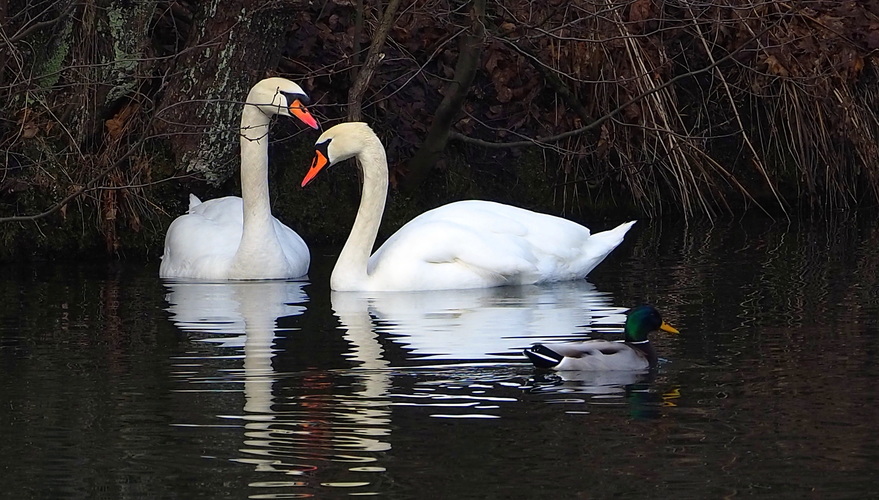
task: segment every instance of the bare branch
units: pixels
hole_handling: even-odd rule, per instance
[[[382,52],[388,33],[393,25],[396,12],[401,0],[390,0],[386,7],[380,24],[373,37],[365,62],[351,88],[349,93],[348,104],[348,121],[360,121],[362,117],[362,99],[377,67],[385,56]]]
[[[707,66],[678,75],[632,98],[589,124],[574,130],[551,136],[541,137],[529,140],[509,142],[495,142],[469,137],[454,131],[450,132],[449,138],[463,142],[489,148],[502,148],[525,147],[539,145],[543,143],[551,143],[582,134],[598,127],[607,120],[616,116],[629,106],[638,102],[649,96],[669,87],[682,80],[693,76],[712,71],[718,66],[733,58],[737,54],[746,48],[774,27],[772,23],[759,32],[725,56],[716,60]]]

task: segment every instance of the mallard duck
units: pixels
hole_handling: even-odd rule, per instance
[[[658,311],[651,305],[641,305],[628,310],[625,325],[625,337],[623,341],[592,340],[583,342],[545,345],[537,343],[523,352],[536,367],[560,371],[575,370],[585,371],[616,370],[642,370],[654,367],[658,360],[656,353],[649,341],[648,335],[659,330],[679,334],[679,331],[663,321]]]

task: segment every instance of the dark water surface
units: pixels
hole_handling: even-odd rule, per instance
[[[226,284],[161,283],[155,263],[4,265],[0,279],[0,498],[333,498],[374,494],[391,498],[711,498],[760,495],[781,498],[853,498],[874,495],[879,483],[879,365],[879,223],[864,221],[791,225],[763,221],[722,224],[713,228],[656,222],[637,225],[623,245],[584,282],[471,291],[360,295],[329,292],[326,285],[334,257],[317,250],[311,281]],[[548,376],[534,372],[519,352],[533,341],[618,336],[625,308],[652,301],[682,333],[654,338],[663,363],[657,372]]]

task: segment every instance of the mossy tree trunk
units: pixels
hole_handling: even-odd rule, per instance
[[[211,0],[202,3],[194,14],[193,25],[173,71],[168,77],[158,119],[158,127],[169,135],[178,165],[189,172],[194,172],[215,183],[222,182],[238,170],[236,154],[240,105],[252,84],[267,76],[266,69],[275,66],[284,42],[286,29],[303,6],[302,1],[265,2],[261,0]]]
[[[20,249],[50,248],[56,251],[90,249],[102,243],[111,254],[165,230],[156,220],[162,204],[154,202],[161,187],[154,183],[170,174],[159,158],[168,143],[177,165],[218,183],[237,170],[237,131],[242,101],[249,87],[275,65],[292,19],[301,12],[303,1],[209,0],[194,2],[99,0],[84,2],[65,0],[51,4],[0,0],[0,22],[6,35],[0,42],[0,106],[8,120],[0,124],[0,139],[7,161],[0,184],[0,223],[7,223],[2,234],[9,255]],[[34,231],[27,224],[37,224],[40,230]]]
[[[57,224],[62,228],[82,220],[95,220],[99,231],[93,233],[80,230],[81,235],[73,237],[74,245],[91,245],[93,236],[100,237],[110,252],[118,249],[117,224],[140,230],[140,217],[132,211],[120,216],[120,206],[134,206],[126,191],[109,189],[94,192],[89,203],[77,205],[76,214],[68,220],[68,203],[95,188],[99,182],[109,178],[117,185],[127,185],[135,169],[124,162],[139,121],[135,117],[143,101],[143,86],[157,59],[150,57],[149,31],[158,1],[130,2],[106,0],[101,2],[57,2],[49,8],[32,4],[0,4],[0,19],[7,34],[0,48],[0,69],[4,86],[0,101],[5,116],[14,117],[16,126],[0,130],[1,140],[14,167],[9,178],[15,182],[15,189],[8,191],[10,202],[41,211],[35,215],[14,214],[7,221],[37,221],[55,213],[61,214]],[[15,237],[16,246],[41,246],[45,232],[25,232],[22,239]],[[68,243],[55,242],[54,246],[61,248]],[[35,202],[24,202],[31,195]]]

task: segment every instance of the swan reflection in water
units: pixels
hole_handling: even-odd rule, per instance
[[[349,480],[350,471],[373,470],[362,466],[376,460],[372,452],[388,450],[391,446],[380,438],[389,433],[387,411],[376,411],[370,398],[372,391],[354,391],[349,395],[326,393],[327,382],[333,383],[324,371],[281,374],[274,370],[272,360],[277,353],[276,342],[279,334],[296,329],[278,327],[278,318],[302,315],[308,299],[303,287],[307,282],[274,280],[218,283],[166,283],[168,290],[166,298],[173,323],[198,341],[217,346],[204,357],[181,357],[181,364],[190,374],[194,362],[219,365],[213,376],[188,377],[189,384],[207,383],[211,393],[217,382],[243,382],[244,404],[242,415],[227,408],[225,414],[213,416],[232,421],[243,421],[245,440],[240,452],[244,455],[232,461],[254,465],[257,472],[277,472],[297,476],[309,473],[329,487],[335,484],[350,486],[351,482],[326,480],[341,473]],[[357,382],[345,386],[373,387],[372,374],[363,374]],[[225,369],[226,359],[243,358],[242,370]],[[311,486],[302,480],[276,485],[294,487]],[[334,464],[347,464],[337,470],[331,470]],[[228,349],[235,349],[238,355],[228,356]]]
[[[582,340],[594,333],[620,332],[626,308],[612,306],[610,297],[585,280],[561,283],[485,289],[396,293],[332,292],[330,303],[348,347],[344,353],[353,368],[337,369],[295,368],[293,372],[277,373],[273,367],[279,335],[297,328],[280,329],[277,319],[287,317],[283,324],[296,324],[308,301],[301,281],[274,281],[227,283],[168,283],[167,299],[173,323],[203,344],[217,346],[204,356],[180,359],[188,374],[195,363],[220,366],[207,377],[186,377],[189,384],[206,383],[208,393],[220,382],[243,383],[244,405],[241,414],[225,407],[217,418],[243,422],[245,440],[235,461],[253,465],[257,471],[271,471],[301,477],[289,486],[335,486],[370,488],[372,473],[385,471],[381,458],[391,447],[392,418],[410,418],[404,407],[429,408],[431,418],[499,418],[505,406],[520,400],[524,392],[572,392],[613,395],[632,380],[570,380],[560,384],[537,381],[520,350],[534,342]],[[229,359],[244,358],[240,369],[225,369]],[[397,376],[416,383],[394,384]],[[236,356],[227,356],[228,349],[236,349]]]
[[[425,369],[414,390],[391,393],[392,405],[445,407],[443,411],[431,415],[461,418],[497,418],[504,396],[515,402],[523,391],[532,394],[545,394],[549,402],[572,402],[568,394],[586,395],[578,401],[584,404],[596,396],[625,405],[635,385],[650,390],[651,372],[578,373],[536,374],[522,354],[522,349],[536,342],[558,342],[583,340],[595,334],[621,334],[627,308],[613,306],[609,294],[600,292],[588,281],[578,280],[553,284],[466,290],[410,292],[331,292],[331,304],[351,345],[350,354],[362,369],[371,370],[375,395],[390,382],[382,372]],[[469,394],[461,389],[473,387]]]
[[[620,332],[627,308],[614,307],[608,294],[597,291],[594,285],[584,279],[550,284],[478,289],[411,292],[331,292],[332,308],[359,350],[371,357],[385,355],[384,365],[404,366],[423,361],[494,362],[525,362],[521,349],[535,342],[581,341],[594,332]],[[378,345],[379,335],[386,336],[405,351],[404,357],[383,353]]]
[[[655,418],[658,406],[669,405],[666,395],[658,396],[653,385],[655,371],[577,372],[536,373],[522,354],[522,349],[536,342],[559,342],[584,340],[597,334],[619,339],[628,308],[613,305],[610,295],[599,291],[585,279],[553,284],[466,290],[411,292],[332,292],[332,307],[346,333],[354,357],[365,369],[415,370],[425,368],[414,389],[390,394],[393,406],[437,406],[435,417],[472,418],[497,417],[504,400],[517,401],[523,392],[539,395],[548,403],[565,403],[568,413],[589,413],[586,404],[626,404],[634,416]]]
[[[275,378],[272,362],[277,334],[284,331],[277,326],[277,318],[302,315],[308,298],[302,286],[307,282],[299,281],[271,280],[209,283],[205,282],[165,282],[167,289],[166,299],[172,322],[183,331],[196,336],[197,340],[215,344],[220,347],[236,349],[243,360],[243,375],[246,412],[261,413],[271,413],[272,399],[272,384]]]

